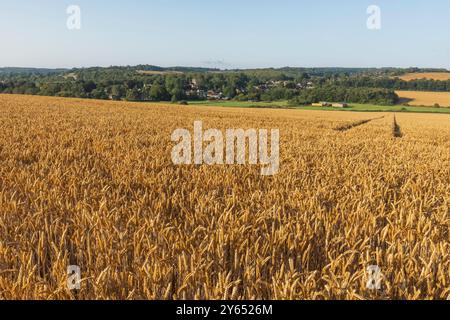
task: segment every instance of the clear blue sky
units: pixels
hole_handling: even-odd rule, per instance
[[[165,66],[209,66],[225,68],[246,67],[319,66],[364,67],[397,66],[402,67],[414,66],[450,68],[450,43],[447,38],[450,31],[450,1],[444,0],[170,0],[0,0],[0,33],[2,45],[0,52],[0,66],[67,67],[149,64]],[[82,30],[70,32],[66,27],[66,7],[71,4],[80,5],[82,12]],[[368,16],[365,9],[373,3],[382,9],[382,29],[378,31],[367,30],[366,23]]]

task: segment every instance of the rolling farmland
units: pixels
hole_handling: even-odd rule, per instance
[[[422,114],[398,114],[378,113],[199,107],[8,95],[0,96],[0,299],[420,299],[450,299],[450,117],[446,115]],[[209,128],[280,128],[281,165],[279,175],[262,177],[257,166],[174,166],[171,161],[171,133],[178,128],[190,128],[197,119]],[[69,291],[66,284],[68,265],[80,265],[83,279],[80,291]],[[383,274],[381,290],[367,289],[367,266],[378,265]]]

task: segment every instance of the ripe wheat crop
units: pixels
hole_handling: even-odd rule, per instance
[[[449,299],[450,292],[450,116],[443,115],[398,114],[395,121],[401,128],[402,138],[394,138],[392,132],[393,116],[343,112],[212,108],[5,95],[0,95],[0,298],[5,299]],[[178,128],[190,128],[196,120],[202,120],[205,128],[280,128],[280,172],[272,177],[262,177],[257,166],[218,166],[196,165],[174,166],[171,160],[171,133]],[[70,291],[67,286],[67,265],[78,265],[82,273],[81,290]],[[366,268],[372,265],[380,266],[383,276],[380,290],[368,290]],[[368,119],[374,120],[357,126],[351,125]],[[345,131],[335,131],[340,127],[350,127]]]
[[[437,104],[441,107],[450,107],[450,92],[436,92],[414,91],[396,91],[396,92],[400,98],[412,106],[433,106]]]
[[[425,73],[409,73],[399,77],[401,79],[406,81],[419,80],[424,79],[428,80],[445,81],[450,80],[450,72],[427,72]]]

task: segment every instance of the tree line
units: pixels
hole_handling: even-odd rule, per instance
[[[291,104],[296,105],[307,105],[320,102],[336,102],[359,103],[364,104],[368,103],[378,105],[393,105],[399,102],[399,96],[392,90],[379,88],[350,88],[331,85],[326,85],[326,86],[314,88],[314,89],[302,91],[299,95],[290,101]]]
[[[359,88],[363,87],[370,88],[382,88],[395,90],[418,91],[446,92],[450,92],[450,80],[444,81],[440,80],[422,79],[406,81],[399,78],[385,77],[372,77],[367,76],[363,77],[342,77],[330,79],[329,83],[343,87],[352,87]]]
[[[261,69],[247,70],[221,70],[201,68],[166,68],[142,65],[143,66],[75,69],[68,70],[0,69],[0,93],[22,94],[134,101],[172,101],[216,99],[231,99],[243,101],[265,101],[288,100],[297,104],[306,104],[321,101],[343,101],[351,103],[395,104],[399,100],[394,90],[442,91],[450,91],[450,81],[419,80],[405,81],[395,77],[407,72],[424,70],[416,69],[410,70],[388,68],[382,69],[306,68]]]
[[[272,80],[264,79],[238,72],[222,73],[174,74],[162,74],[148,75],[116,73],[114,72],[97,74],[91,71],[75,73],[67,73],[63,76],[42,76],[36,75],[29,78],[22,75],[0,79],[0,93],[23,94],[68,97],[138,101],[166,101],[199,100],[206,99],[209,91],[228,99],[264,101],[283,100],[291,99],[299,93],[298,83],[306,84],[309,79],[300,77],[297,79],[285,77],[276,77]],[[274,81],[268,86],[268,81]]]

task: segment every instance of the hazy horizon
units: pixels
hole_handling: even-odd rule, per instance
[[[165,66],[149,63],[141,63],[143,64],[129,65],[106,65],[102,66],[98,65],[69,67],[50,67],[42,66],[44,67],[26,66],[1,66],[0,64],[0,69],[12,68],[23,69],[46,69],[50,70],[63,69],[67,70],[78,69],[101,68],[108,68],[117,67],[121,68],[126,67],[133,67],[141,65],[144,66],[149,66],[158,67],[166,69],[171,68],[193,68],[216,69],[221,71],[242,70],[253,70],[276,69],[290,68],[295,69],[311,69],[315,68],[320,69],[334,68],[341,69],[387,69],[391,68],[396,69],[408,69],[412,68],[425,69],[440,69],[450,71],[450,69],[443,67],[414,66],[403,67],[393,66],[370,67],[362,66],[351,67],[343,66],[282,66],[280,67],[266,66],[251,68],[224,68],[203,66],[187,65],[171,65]]]

